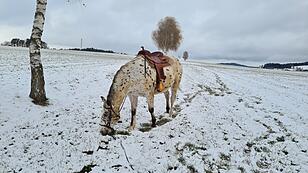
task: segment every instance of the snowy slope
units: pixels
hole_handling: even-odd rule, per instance
[[[181,86],[176,103],[176,117],[170,117],[164,113],[165,103],[163,95],[155,96],[155,114],[159,118],[158,127],[151,129],[149,125],[151,119],[146,107],[146,102],[143,97],[138,101],[137,120],[137,129],[129,134],[125,133],[130,121],[129,100],[125,102],[121,115],[122,122],[115,127],[121,133],[113,137],[99,135],[101,110],[100,95],[106,96],[114,74],[119,67],[133,57],[128,56],[107,54],[64,51],[42,51],[47,97],[51,100],[48,107],[35,106],[28,97],[30,86],[30,78],[27,49],[0,47],[0,172],[76,172],[90,170],[94,172],[252,172],[308,172],[308,125],[308,78],[307,73],[233,67],[196,62],[182,62],[184,72]]]

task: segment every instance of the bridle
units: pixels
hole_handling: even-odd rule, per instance
[[[104,127],[111,128],[112,129],[110,126],[112,117],[112,113],[113,113],[117,116],[119,116],[119,114],[114,111],[113,107],[108,105],[108,107],[104,106],[104,109],[108,110],[109,115],[108,115],[107,119],[108,118],[106,122],[105,120],[106,125],[100,124],[100,125]]]
[[[110,101],[110,106],[107,101],[107,105],[108,106],[107,108],[104,103],[104,107],[103,105],[104,109],[108,110],[109,114],[107,118],[109,119],[105,120],[105,117],[103,120],[105,124],[101,124],[101,122],[99,125],[110,130],[111,130],[111,134],[107,134],[110,135],[111,135],[111,136],[115,134],[116,131],[111,127],[112,113],[113,113],[118,117],[120,117],[120,114],[119,114],[121,111],[124,105],[125,101],[127,97],[128,96],[126,96],[119,110],[119,113],[116,112],[113,107]]]
[[[111,110],[115,113],[115,112],[111,106],[109,107],[105,107],[104,105],[104,109],[107,109],[109,113],[108,120],[105,120],[105,117],[104,120],[105,124],[101,124],[100,122],[100,126],[101,126],[110,130],[111,132],[111,134],[102,134],[105,135],[112,135],[116,132],[115,131],[110,125],[111,125],[111,119],[112,117],[110,109]]]
[[[104,109],[107,109],[109,112],[109,114],[107,122],[104,123],[106,124],[100,124],[100,126],[101,126],[110,130],[111,130],[111,134],[109,135],[111,135],[115,134],[115,130],[110,126],[111,124],[112,114],[110,113],[114,113],[117,117],[121,117],[120,116],[118,112],[117,114],[112,105],[112,104],[110,105],[106,105],[109,107],[105,107],[104,105]],[[125,100],[124,101],[120,109],[120,112],[123,107]]]

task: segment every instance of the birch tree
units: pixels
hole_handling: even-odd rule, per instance
[[[168,16],[158,22],[158,28],[152,32],[152,38],[157,47],[166,53],[170,50],[172,50],[176,51],[180,45],[182,41],[183,38],[182,37],[181,30],[179,25],[174,17],[172,17]]]
[[[32,98],[34,103],[37,104],[41,105],[45,105],[47,104],[47,100],[45,90],[45,83],[44,79],[43,68],[41,60],[41,55],[40,51],[42,43],[41,39],[43,31],[45,18],[45,14],[47,2],[47,0],[37,0],[36,8],[33,25],[32,32],[30,39],[30,43],[29,50],[30,57],[31,79],[31,85],[30,98]]]

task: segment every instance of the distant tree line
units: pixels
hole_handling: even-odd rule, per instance
[[[253,68],[257,68],[256,67],[244,65],[236,63],[220,63],[218,64],[225,65],[235,66],[242,67]]]
[[[82,51],[96,52],[111,53],[116,53],[114,51],[110,50],[105,50],[93,48],[81,48],[83,49],[77,48],[72,48],[68,50]]]
[[[281,69],[292,68],[298,66],[307,66],[308,64],[308,62],[304,62],[302,63],[287,63],[283,64],[277,63],[269,63],[265,64],[262,66],[260,67],[267,69]]]
[[[122,54],[126,55],[126,53],[118,53],[111,50],[107,50],[92,48],[81,48],[83,49],[77,48],[71,48],[67,50],[81,51],[96,52],[109,53],[113,53]]]
[[[1,44],[3,46],[21,47],[29,47],[30,45],[30,39],[28,39],[28,38],[24,40],[18,38],[14,38],[10,41],[6,41]],[[41,46],[42,49],[48,49],[48,46],[46,42],[42,41]]]

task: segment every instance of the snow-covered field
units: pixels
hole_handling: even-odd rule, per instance
[[[224,66],[197,62],[182,62],[184,74],[176,103],[176,115],[172,118],[165,114],[164,95],[158,95],[155,99],[155,113],[159,119],[157,128],[151,129],[149,125],[151,119],[146,107],[146,102],[143,97],[139,101],[137,112],[137,129],[129,134],[123,133],[129,125],[130,121],[129,99],[127,99],[121,112],[121,122],[116,127],[121,133],[112,137],[99,135],[101,108],[101,95],[106,96],[114,74],[119,67],[133,57],[118,55],[64,51],[43,51],[42,56],[44,68],[47,96],[51,105],[44,107],[34,105],[28,97],[30,85],[30,78],[28,54],[27,49],[0,47],[0,172],[117,172],[240,172],[308,172],[308,73],[273,70],[254,69]]]

